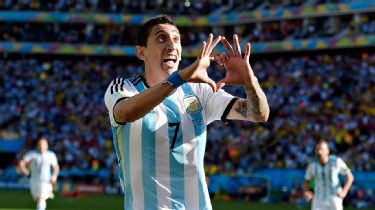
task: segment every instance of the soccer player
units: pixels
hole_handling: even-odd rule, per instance
[[[56,183],[59,171],[59,167],[58,163],[57,158],[54,152],[48,150],[48,140],[44,137],[40,137],[37,142],[37,150],[33,150],[26,153],[23,158],[19,162],[19,167],[22,172],[25,176],[29,176],[29,171],[27,165],[31,164],[30,190],[33,198],[37,203],[36,208],[38,210],[45,210],[47,205],[45,201],[49,198],[53,198],[53,189],[52,184]],[[51,175],[51,166],[54,172]]]
[[[113,133],[115,149],[117,154],[120,169],[120,176],[125,196],[124,205],[125,209],[141,210],[146,209],[174,209],[197,210],[212,209],[205,177],[203,164],[206,141],[206,125],[215,120],[230,120],[234,119],[261,122],[265,122],[269,114],[268,102],[249,63],[250,46],[248,42],[244,56],[242,55],[237,35],[234,36],[234,50],[226,39],[219,36],[214,39],[212,33],[201,47],[197,59],[190,65],[182,70],[178,69],[182,51],[180,34],[177,27],[168,16],[161,15],[153,18],[142,25],[137,34],[138,42],[135,48],[137,57],[144,61],[144,74],[129,79],[125,78],[117,78],[111,82],[105,94],[105,103],[108,110]],[[210,64],[214,60],[226,68],[226,77],[217,83],[208,77],[207,70]],[[220,89],[224,84],[231,85],[241,85],[247,93],[247,99],[239,99]],[[211,55],[212,50],[221,39],[229,54]]]
[[[343,200],[346,196],[354,180],[354,178],[350,170],[342,159],[338,157],[333,155],[329,155],[329,151],[328,144],[325,140],[321,140],[317,142],[315,149],[315,153],[317,160],[310,163],[307,168],[305,178],[303,189],[304,196],[309,202],[312,198],[312,210],[343,210]],[[339,176],[340,174],[346,176],[346,180],[342,188],[340,183]],[[309,189],[309,185],[311,180],[314,180],[314,194]]]

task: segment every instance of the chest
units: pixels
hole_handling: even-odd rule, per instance
[[[45,156],[47,155],[35,155],[32,160],[32,162],[31,162],[33,167],[37,167],[39,168],[43,167],[48,166],[49,162],[47,157]]]
[[[334,177],[338,176],[339,172],[339,170],[336,164],[334,163],[330,163],[323,166],[321,165],[316,165],[314,169],[314,171],[315,179],[320,180],[328,179],[326,178],[329,177]]]

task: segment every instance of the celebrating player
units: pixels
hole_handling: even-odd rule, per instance
[[[105,94],[105,103],[108,110],[113,133],[115,147],[121,171],[120,178],[122,182],[125,195],[124,209],[179,209],[194,210],[212,209],[205,177],[203,164],[206,141],[206,125],[215,120],[223,120],[232,119],[262,122],[267,120],[269,113],[269,108],[266,97],[259,84],[249,63],[250,51],[250,46],[248,42],[243,56],[237,35],[233,36],[234,50],[226,39],[219,36],[215,38],[210,34],[208,40],[203,42],[197,58],[191,65],[182,70],[178,69],[182,51],[180,34],[178,29],[168,16],[162,15],[154,18],[142,25],[137,35],[138,43],[135,49],[137,57],[144,61],[144,74],[129,79],[125,78],[118,78],[111,82]],[[207,69],[213,60],[226,67],[226,77],[217,83],[208,77]],[[247,99],[239,99],[220,89],[224,84],[243,86],[247,94]],[[221,40],[228,52],[219,55],[211,55],[213,49]]]

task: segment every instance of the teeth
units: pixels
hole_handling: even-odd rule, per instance
[[[176,56],[168,56],[163,59],[172,59],[176,60],[177,59]]]

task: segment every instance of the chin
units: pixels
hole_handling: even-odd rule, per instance
[[[170,75],[171,74],[175,71],[177,70],[177,66],[176,68],[174,67],[175,68],[170,68],[163,70],[166,72]]]

